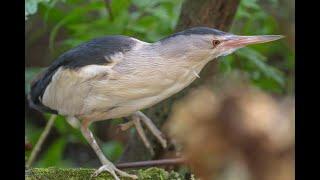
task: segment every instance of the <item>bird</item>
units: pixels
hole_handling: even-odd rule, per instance
[[[110,161],[104,155],[89,128],[93,122],[117,118],[131,117],[131,121],[121,126],[123,130],[135,125],[139,135],[148,149],[152,148],[141,126],[141,122],[145,124],[147,128],[159,141],[163,148],[167,148],[167,142],[162,133],[142,111],[177,93],[192,83],[195,79],[200,78],[199,74],[207,63],[221,56],[225,56],[241,48],[251,44],[263,43],[280,39],[283,35],[263,35],[245,36],[237,35],[208,27],[196,26],[172,34],[155,42],[146,42],[132,37],[121,35],[111,35],[97,38],[84,43],[63,53],[47,68],[38,75],[31,83],[28,99],[31,107],[40,111],[65,116],[68,122],[75,121],[79,123],[82,134],[95,152],[103,165],[92,174],[96,176],[104,171],[108,172],[117,180],[121,177],[126,177],[137,179],[136,175],[127,173],[119,169]]]

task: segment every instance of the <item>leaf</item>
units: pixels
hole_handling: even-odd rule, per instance
[[[123,151],[123,149],[124,149],[122,144],[116,141],[109,141],[107,142],[102,144],[101,149],[102,147],[102,150],[110,160],[114,162],[116,160],[120,157]]]
[[[35,165],[37,167],[42,167],[57,166],[61,164],[63,164],[62,161],[62,157],[65,145],[66,145],[66,139],[62,138],[59,138],[51,144],[48,148],[48,149],[42,157]]]
[[[43,129],[37,127],[32,124],[27,120],[25,124],[25,134],[27,134],[28,139],[31,144],[34,145],[35,145],[39,138],[43,130]]]
[[[268,91],[276,93],[283,93],[284,89],[283,88],[278,86],[276,82],[272,79],[268,78],[259,77],[258,79],[254,79],[253,82],[254,85],[262,89],[268,90]]]
[[[253,50],[249,48],[244,48],[237,51],[236,54],[240,56],[240,57],[244,57],[246,59],[251,63],[260,71],[266,76],[272,79],[282,86],[284,86],[285,82],[283,75],[280,71],[273,67],[265,63],[266,59],[263,55],[258,52]]]
[[[243,56],[247,58],[261,61],[265,62],[267,59],[266,57],[259,52],[254,50],[254,49],[246,47],[244,48],[242,48],[237,51],[236,50],[237,54],[240,54],[238,55]]]
[[[90,3],[89,5],[85,6],[81,6],[73,9],[70,13],[58,22],[53,28],[50,34],[49,39],[49,48],[52,54],[53,54],[54,50],[54,45],[55,39],[60,29],[64,26],[69,23],[76,23],[80,15],[83,15],[83,17],[87,17],[84,15],[88,13],[88,12],[96,10],[102,7],[102,3],[101,2],[97,2],[95,3]]]
[[[142,9],[154,4],[154,3],[158,3],[157,2],[156,0],[152,1],[148,0],[132,0],[132,4],[138,6],[136,7],[142,8]]]
[[[60,115],[59,114],[56,118],[55,123],[54,121],[54,126],[58,129],[59,133],[63,135],[68,133],[68,131],[69,127],[70,129],[69,124],[67,124],[65,117],[64,117]]]
[[[81,132],[80,129],[76,129],[74,128],[69,124],[64,116],[58,115],[57,118],[54,123],[55,128],[57,129],[59,133],[64,139],[68,139],[68,141],[77,142],[82,141],[80,142],[86,143],[86,141]],[[46,118],[49,119],[51,115]]]
[[[223,73],[230,73],[234,67],[233,66],[234,60],[235,60],[234,56],[231,55],[231,56],[220,57],[222,58],[220,61],[219,66],[219,70]]]
[[[130,1],[128,0],[114,0],[112,1],[111,2],[111,8],[114,15],[117,16],[126,11],[128,11],[129,5],[130,5]]]

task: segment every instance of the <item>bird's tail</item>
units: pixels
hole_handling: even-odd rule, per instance
[[[45,88],[44,84],[40,81],[43,77],[46,72],[46,70],[37,75],[32,81],[30,85],[30,91],[27,98],[30,107],[37,110],[41,112],[46,112],[54,114],[58,114],[58,112],[57,111],[43,105],[40,99],[40,98],[44,92]]]

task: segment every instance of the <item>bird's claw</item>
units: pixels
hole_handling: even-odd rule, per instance
[[[116,167],[112,165],[106,164],[107,165],[103,165],[98,169],[91,175],[91,178],[96,177],[104,171],[106,171],[110,173],[113,177],[115,180],[119,180],[121,179],[117,176],[116,172],[117,173],[121,176],[123,177],[127,177],[133,179],[137,179],[139,178],[135,175],[129,174],[116,168]]]

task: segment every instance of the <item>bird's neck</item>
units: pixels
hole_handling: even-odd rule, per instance
[[[173,63],[181,66],[188,67],[192,67],[197,66],[204,63],[206,60],[205,65],[207,62],[208,54],[197,51],[193,50],[195,49],[191,45],[183,43],[177,43],[163,42],[160,41],[146,45],[146,51],[151,53],[169,63]]]
[[[185,45],[179,45],[167,43],[157,42],[155,43],[149,43],[143,44],[137,52],[140,55],[135,55],[135,57],[143,57],[138,61],[142,61],[144,65],[148,64],[150,68],[148,69],[157,69],[157,71],[160,71],[175,78],[181,77],[182,79],[186,79],[186,81],[192,81],[193,78],[198,76],[198,75],[203,68],[211,59],[204,54],[199,53],[194,51],[191,46]]]

